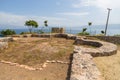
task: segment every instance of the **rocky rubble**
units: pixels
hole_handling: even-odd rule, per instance
[[[0,42],[0,50],[7,48],[8,48],[8,43],[6,42]]]
[[[2,37],[4,38],[0,38],[0,42],[8,42],[13,41],[13,38],[11,37]]]
[[[3,37],[5,38],[0,38],[0,50],[7,48],[8,48],[8,42],[13,41],[13,38],[9,37]]]

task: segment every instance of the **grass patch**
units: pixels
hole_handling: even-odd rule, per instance
[[[116,45],[118,46],[118,51],[116,55],[109,56],[103,57],[97,57],[93,58],[97,66],[101,72],[105,80],[119,80],[120,78],[120,45]]]

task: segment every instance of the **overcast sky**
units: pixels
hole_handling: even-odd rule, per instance
[[[104,24],[106,23],[107,13],[107,8],[111,8],[112,10],[110,16],[109,24],[119,24],[120,22],[120,0],[0,0],[0,26],[4,27],[9,26],[16,27],[20,26],[24,27],[24,25],[25,21],[31,19],[35,20],[40,24],[38,25],[43,26],[43,24],[44,20],[48,20],[48,25],[51,26],[63,26],[67,27],[72,26],[70,27],[78,26],[87,25],[88,22],[92,22],[94,26],[95,25],[99,25]]]

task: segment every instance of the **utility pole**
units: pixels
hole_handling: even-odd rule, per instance
[[[106,24],[105,33],[105,37],[107,33],[108,22],[109,20],[110,11],[113,9],[107,8],[108,12],[108,14]]]

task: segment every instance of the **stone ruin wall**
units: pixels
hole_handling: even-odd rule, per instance
[[[120,37],[114,36],[91,36],[89,37],[94,37],[99,39],[102,40],[113,43],[118,44],[120,44]]]
[[[65,29],[63,28],[53,27],[52,29],[52,33],[65,33]]]
[[[91,40],[86,40],[78,38],[76,39],[74,44],[79,45],[77,44],[84,45],[89,45],[97,47],[98,48],[87,48],[79,46],[76,46],[74,50],[73,57],[71,72],[71,75],[70,80],[103,80],[103,79],[100,72],[99,71],[94,62],[92,59],[94,57],[105,56],[109,56],[115,54],[116,54],[117,50],[117,46],[111,43],[99,41]]]

